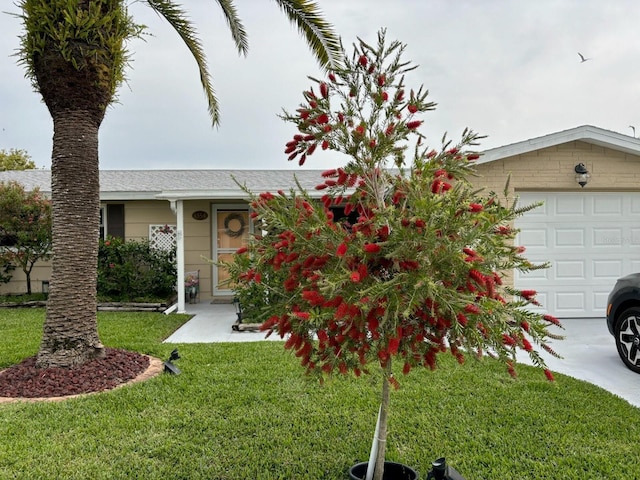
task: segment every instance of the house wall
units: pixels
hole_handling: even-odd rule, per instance
[[[509,197],[513,197],[514,192],[542,190],[549,191],[580,191],[581,187],[575,181],[575,165],[583,162],[591,176],[588,185],[583,188],[595,191],[638,191],[640,187],[640,156],[632,155],[580,141],[576,141],[479,165],[477,169],[480,177],[472,179],[473,183],[502,195],[507,178],[511,174]]]

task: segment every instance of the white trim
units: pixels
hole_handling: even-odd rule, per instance
[[[177,230],[176,233],[176,251],[177,275],[178,313],[186,313],[185,308],[185,290],[184,285],[185,263],[184,238],[184,223],[183,202],[182,200],[178,200],[175,205]]]

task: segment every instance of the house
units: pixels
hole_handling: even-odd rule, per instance
[[[551,267],[524,275],[514,272],[513,281],[515,287],[536,290],[545,311],[561,317],[604,317],[608,293],[618,277],[640,270],[640,139],[591,126],[583,126],[484,151],[477,163],[479,176],[472,181],[478,186],[501,194],[510,178],[507,196],[510,200],[518,196],[522,205],[543,201],[543,205],[518,219],[515,226],[521,230],[517,242],[527,247],[527,257],[538,264],[549,260]],[[295,185],[295,177],[311,194],[317,194],[313,188],[321,181],[319,170],[147,170],[101,171],[101,233],[129,239],[147,238],[160,248],[177,245],[179,278],[185,278],[185,272],[199,270],[201,301],[228,301],[233,292],[224,284],[225,272],[209,261],[229,258],[243,243],[252,229],[246,195],[233,178],[254,192],[288,190]],[[0,181],[17,180],[29,190],[37,186],[44,192],[50,192],[50,171],[44,170],[0,172]],[[0,286],[0,293],[24,290],[22,272],[16,271],[11,283]],[[35,286],[50,275],[48,265],[40,265],[31,275]],[[178,311],[184,311],[184,292],[179,292]]]

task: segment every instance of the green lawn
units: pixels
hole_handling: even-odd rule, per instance
[[[378,406],[378,380],[374,378],[336,378],[321,386],[305,377],[295,358],[284,351],[280,342],[178,345],[182,357],[177,363],[183,374],[176,376],[163,374],[148,381],[106,393],[54,403],[0,405],[0,479],[60,478],[71,479],[345,479],[349,466],[367,458]],[[415,371],[401,379],[402,388],[393,393],[387,458],[414,466],[423,480],[432,461],[442,455],[469,480],[538,479],[630,479],[638,477],[638,447],[640,443],[640,410],[597,387],[557,374],[557,383],[548,383],[541,371],[521,365],[517,381],[510,378],[503,367],[490,360],[460,366],[445,355],[437,372]],[[100,335],[105,345],[135,350],[165,359],[175,346],[160,343],[187,317],[175,315],[99,312]],[[36,353],[44,314],[42,309],[0,309],[0,369]]]

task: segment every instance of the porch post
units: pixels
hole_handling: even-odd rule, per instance
[[[176,250],[177,272],[177,288],[178,302],[177,309],[178,313],[185,313],[185,290],[184,286],[185,274],[184,232],[184,223],[183,200],[172,201],[172,208],[175,208],[177,232],[176,233]]]

